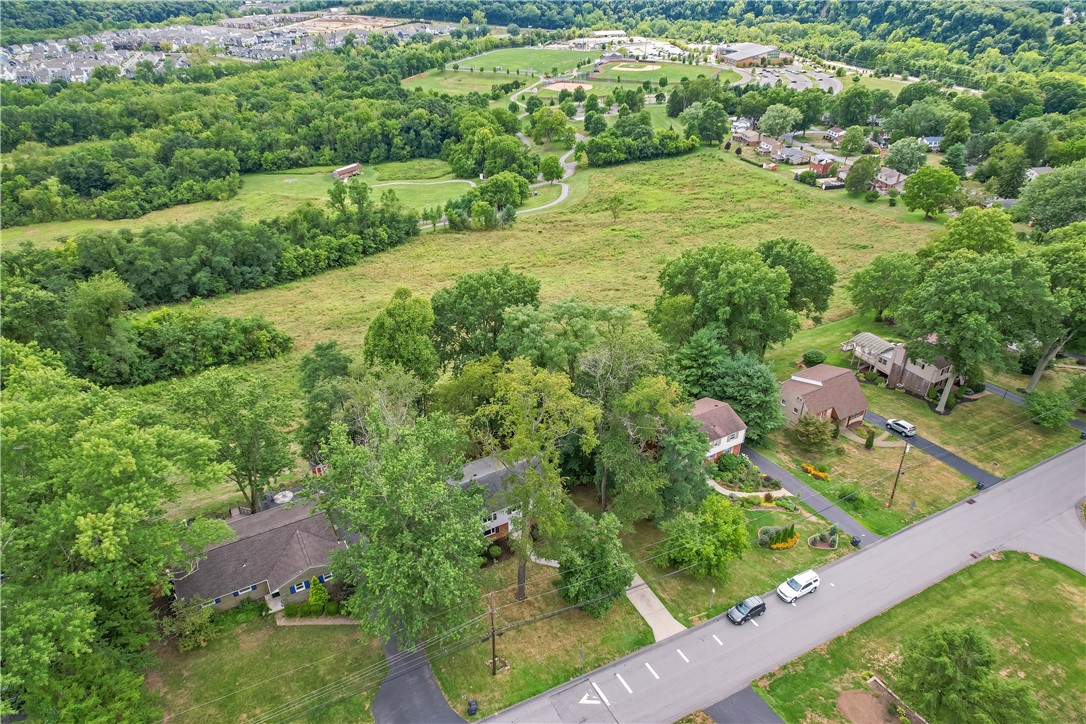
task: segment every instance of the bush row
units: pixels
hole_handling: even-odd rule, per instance
[[[339,603],[335,601],[330,601],[322,606],[318,606],[310,603],[296,604],[289,604],[284,607],[284,613],[287,618],[312,618],[324,615],[331,616],[339,615]]]

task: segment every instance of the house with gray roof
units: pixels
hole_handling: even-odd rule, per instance
[[[506,464],[494,455],[472,461],[464,466],[463,474],[459,479],[449,480],[450,484],[457,485],[465,489],[471,489],[474,485],[482,488],[483,497],[488,512],[482,523],[483,535],[495,540],[504,538],[509,534],[511,519],[519,513],[506,502],[506,490],[524,475],[530,465],[538,469],[538,464],[525,460],[511,466]]]
[[[837,422],[846,427],[853,427],[862,423],[868,404],[854,372],[850,369],[826,364],[820,364],[794,374],[781,384],[780,403],[788,425],[794,425],[805,414]]]
[[[950,361],[940,355],[933,363],[910,359],[904,344],[887,341],[871,333],[860,333],[841,345],[842,352],[852,352],[852,363],[859,372],[874,371],[885,379],[887,388],[901,388],[910,393],[924,397],[934,388],[941,390],[952,378]]]
[[[322,583],[332,580],[330,557],[333,551],[347,549],[335,526],[325,513],[313,510],[311,504],[288,507],[278,507],[226,521],[235,534],[234,539],[210,548],[191,571],[174,578],[174,593],[178,598],[200,600],[219,611],[233,608],[243,601],[264,599],[272,611],[280,610],[285,604],[304,603],[309,598],[310,579],[315,577]]]

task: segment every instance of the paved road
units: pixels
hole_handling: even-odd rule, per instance
[[[907,440],[911,446],[928,454],[978,483],[983,483],[986,488],[999,482],[1003,479],[986,471],[921,436],[917,435]],[[865,415],[865,421],[884,427],[887,419],[869,410]]]
[[[737,692],[726,699],[705,709],[706,713],[718,724],[783,724],[783,720],[777,715],[752,687],[748,687]]]
[[[748,446],[744,445],[742,450],[762,472],[780,480],[785,488],[792,492],[803,502],[850,536],[858,536],[863,546],[877,541],[881,537],[870,531],[839,507],[793,475]]]
[[[987,391],[1016,405],[1025,406],[1025,400],[1020,394],[1005,389],[990,383],[986,383],[986,387]],[[1082,432],[1086,432],[1086,423],[1076,418],[1069,418],[1067,423],[1076,429]]]
[[[394,640],[384,645],[385,655],[390,661],[389,671],[374,700],[372,713],[377,724],[444,724],[466,721],[450,707],[437,683],[425,654],[421,652],[404,654]]]
[[[821,589],[790,606],[769,596],[767,613],[755,625],[734,627],[723,616],[643,649],[591,673],[496,714],[494,722],[668,722],[712,705],[749,686],[750,682],[908,598],[970,564],[975,553],[1024,548],[1053,558],[1086,574],[1086,530],[1072,515],[1086,493],[1086,445],[1079,445],[1015,477],[904,530],[821,569]]]

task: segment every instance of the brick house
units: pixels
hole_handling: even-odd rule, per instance
[[[810,160],[809,170],[813,171],[817,176],[822,177],[830,176],[830,169],[836,164],[836,160],[832,155],[826,154],[819,154]]]
[[[825,364],[820,364],[797,373],[781,384],[780,403],[788,425],[794,425],[804,413],[837,422],[846,427],[853,427],[861,423],[868,408],[868,403],[852,370]]]
[[[739,143],[746,146],[753,146],[758,145],[761,139],[761,133],[755,130],[748,129],[735,132],[732,137],[733,142]]]
[[[709,398],[701,398],[695,402],[691,415],[700,425],[700,431],[708,436],[710,443],[710,449],[706,457],[710,460],[716,460],[722,455],[727,453],[738,454],[744,441],[747,426],[728,403]]]
[[[333,579],[329,565],[331,551],[347,549],[334,524],[323,512],[314,512],[309,504],[289,507],[277,507],[231,520],[227,523],[236,535],[234,539],[210,548],[190,573],[173,578],[174,592],[178,598],[205,600],[209,606],[221,611],[235,607],[243,601],[264,599],[272,611],[280,610],[286,604],[307,602],[309,596],[310,578],[317,577],[322,583]]]

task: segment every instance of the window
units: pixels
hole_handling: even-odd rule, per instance
[[[305,590],[310,588],[310,582],[306,580],[295,585],[290,586],[289,590],[291,594],[299,593]]]
[[[240,595],[240,591],[236,591],[232,593],[233,597],[237,597]]]
[[[738,433],[733,433],[728,436],[728,441],[733,440],[737,438],[738,437]]]
[[[499,527],[494,527],[496,528],[491,528],[484,531],[484,536],[489,536],[497,534],[499,531]]]
[[[214,600],[214,604],[220,604],[221,602],[221,598],[215,598]]]
[[[250,586],[249,590],[251,591],[255,591],[257,588],[258,587],[254,584]]]
[[[793,407],[793,413],[794,413],[798,414],[799,410],[797,407]]]
[[[331,573],[322,575],[318,575],[318,582],[325,583],[333,579],[333,574]]]

